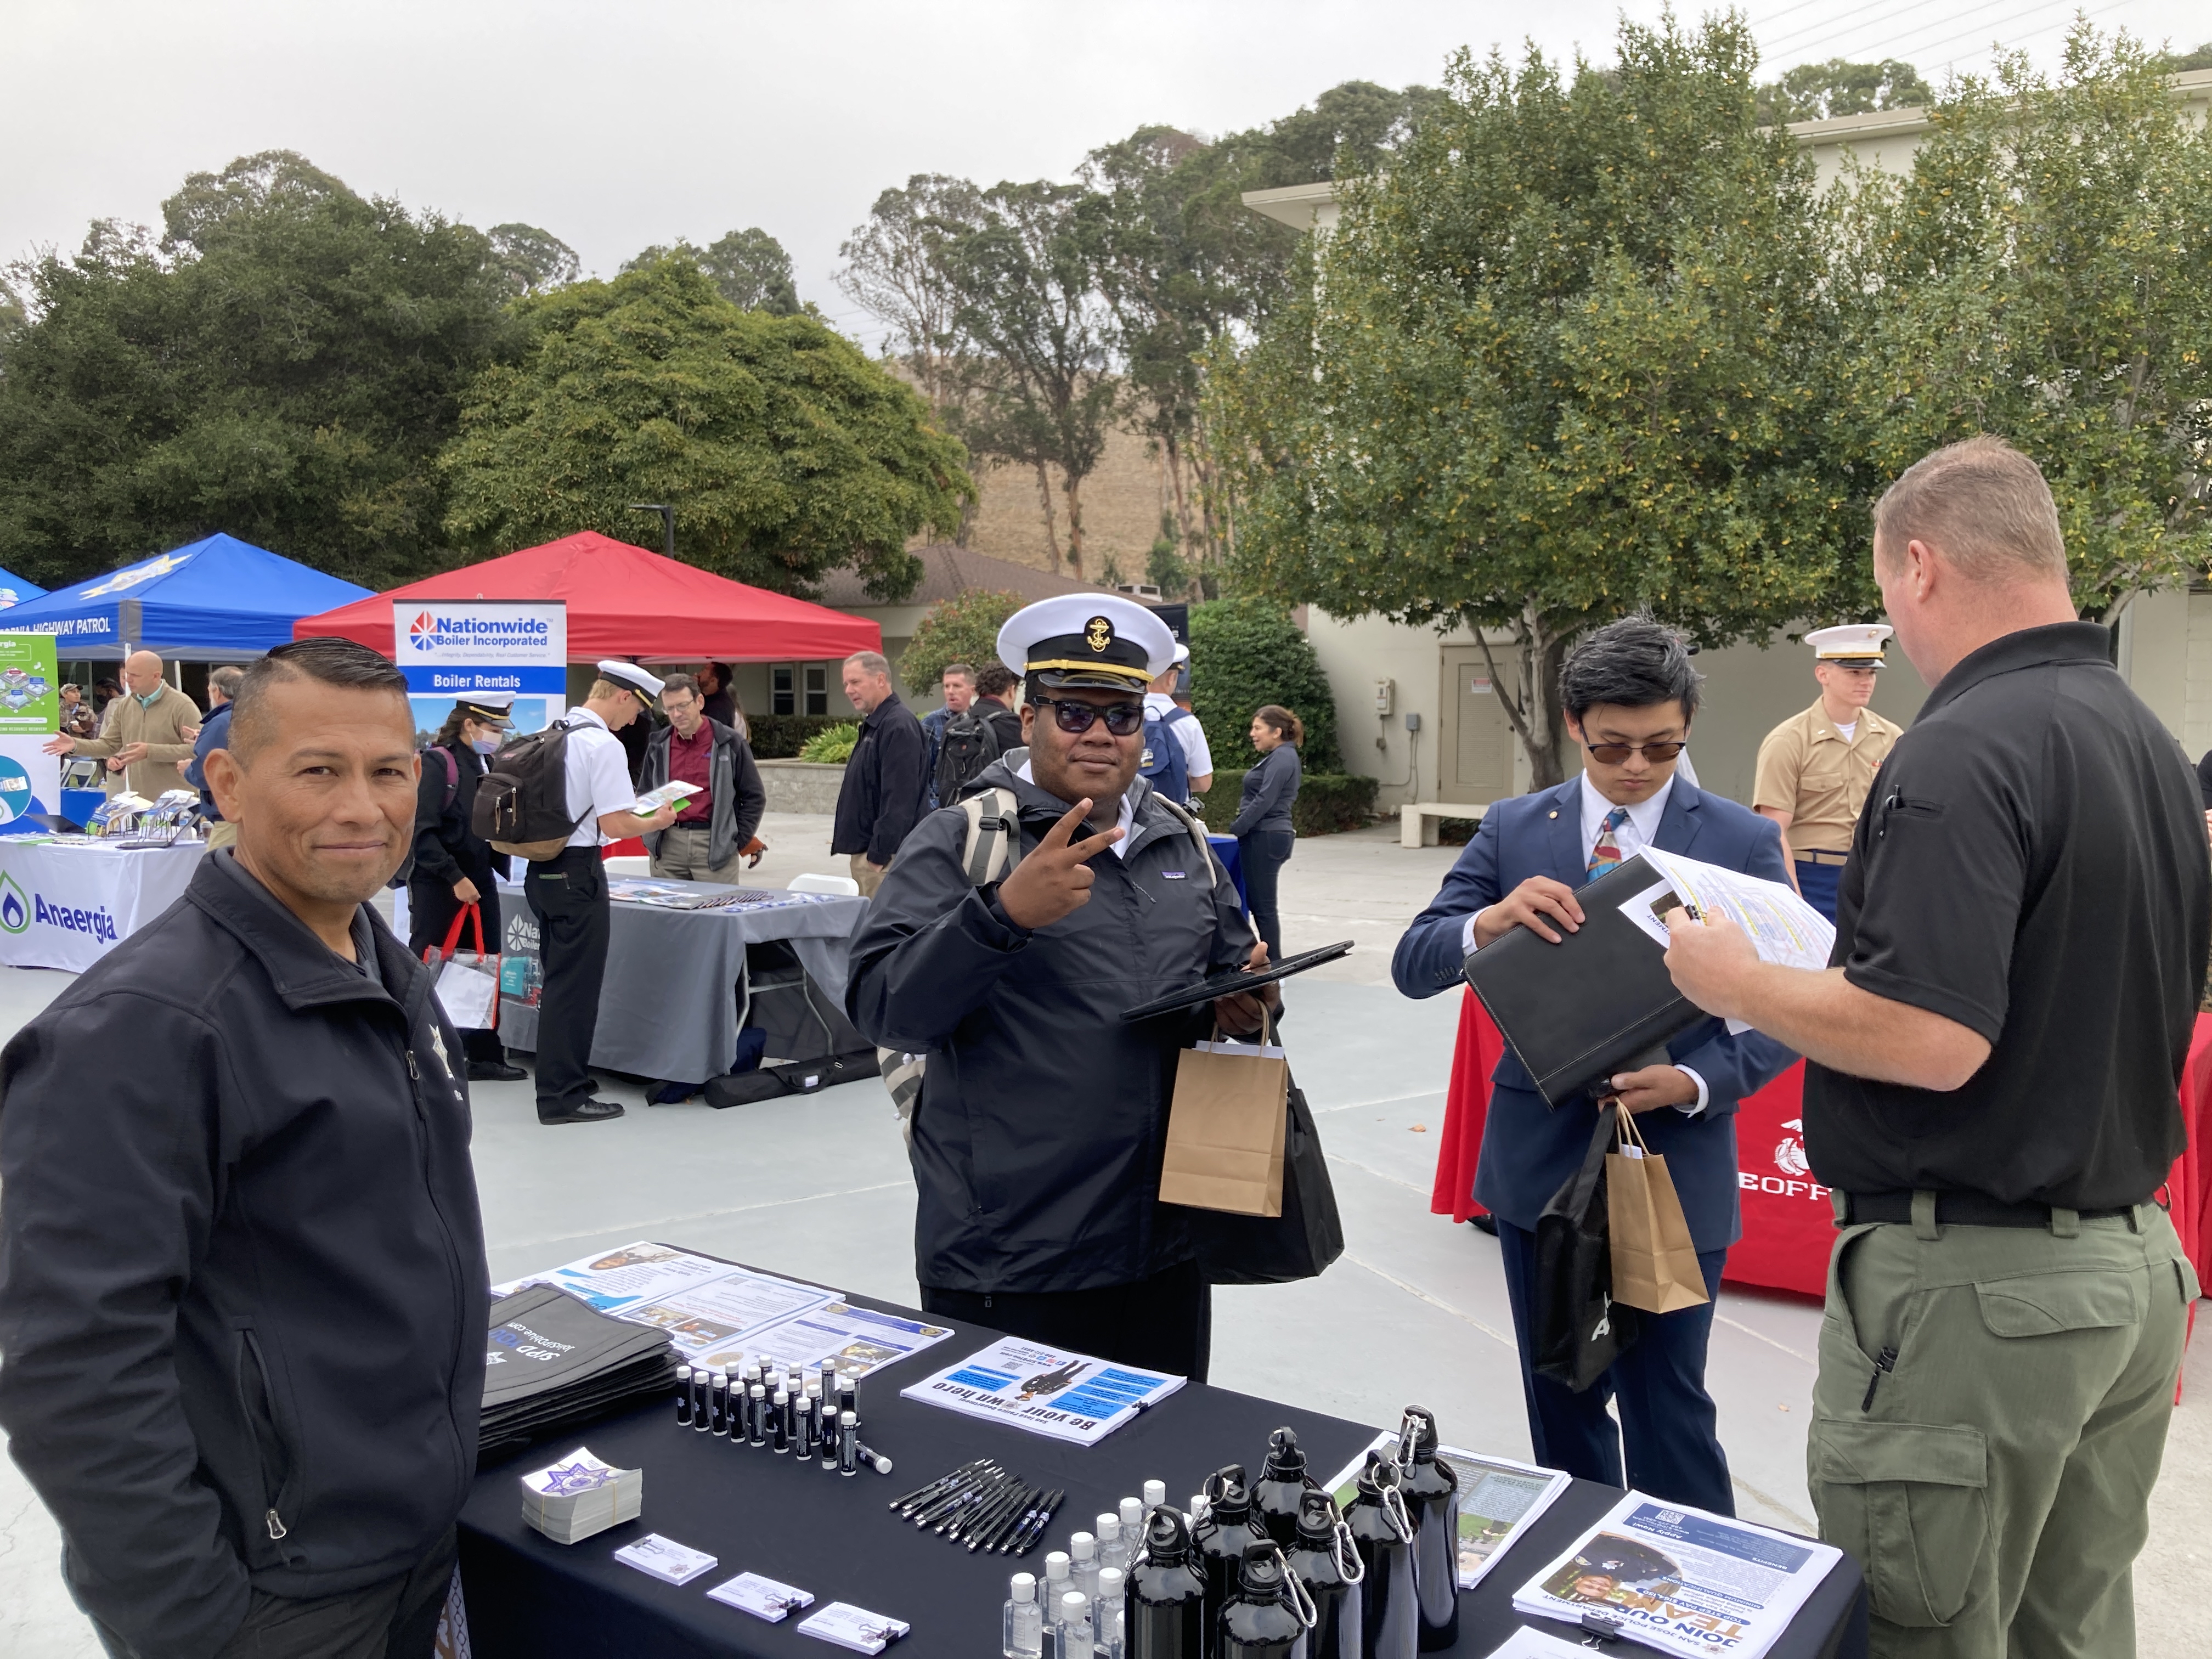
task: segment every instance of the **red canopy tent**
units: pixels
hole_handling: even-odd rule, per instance
[[[836,659],[882,647],[881,629],[872,621],[724,578],[592,532],[582,532],[550,543],[448,572],[296,621],[293,636],[342,635],[391,656],[394,654],[393,600],[565,600],[568,655],[580,663],[614,656],[654,660],[778,661]]]

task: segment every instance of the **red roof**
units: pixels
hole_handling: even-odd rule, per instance
[[[580,662],[618,656],[663,660],[757,661],[837,659],[883,647],[878,623],[793,598],[737,582],[590,531],[417,581],[295,623],[294,638],[335,634],[394,654],[393,600],[565,600],[569,659]]]

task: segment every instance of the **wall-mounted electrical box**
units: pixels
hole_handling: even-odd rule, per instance
[[[1374,683],[1375,691],[1374,712],[1379,716],[1386,717],[1393,712],[1395,682],[1392,678],[1377,678]]]
[[[1421,715],[1417,712],[1409,712],[1404,717],[1405,728],[1408,732],[1418,733],[1421,728]]]

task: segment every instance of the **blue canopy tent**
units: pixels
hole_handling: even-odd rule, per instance
[[[0,612],[10,609],[26,601],[44,596],[47,590],[0,568]]]
[[[368,590],[219,532],[203,539],[0,611],[0,632],[44,632],[56,635],[58,657],[65,660],[118,660],[134,649],[151,649],[170,661],[246,661],[292,638],[295,621],[369,596]]]

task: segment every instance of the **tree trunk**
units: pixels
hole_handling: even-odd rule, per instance
[[[1057,534],[1055,513],[1048,470],[1045,463],[1040,459],[1034,464],[1040,496],[1041,506],[1052,569],[1054,574],[1059,574],[1063,564]]]
[[[1068,558],[1071,574],[1078,580],[1085,580],[1085,554],[1079,492],[1081,480],[1073,474],[1063,471],[1063,477],[1068,517]]]
[[[1559,672],[1573,633],[1555,631],[1549,620],[1531,604],[1514,623],[1515,644],[1519,655],[1516,692],[1509,695],[1482,623],[1470,614],[1462,618],[1482,650],[1494,690],[1530,764],[1531,792],[1562,783],[1565,775],[1560,746],[1565,727],[1559,706]]]

